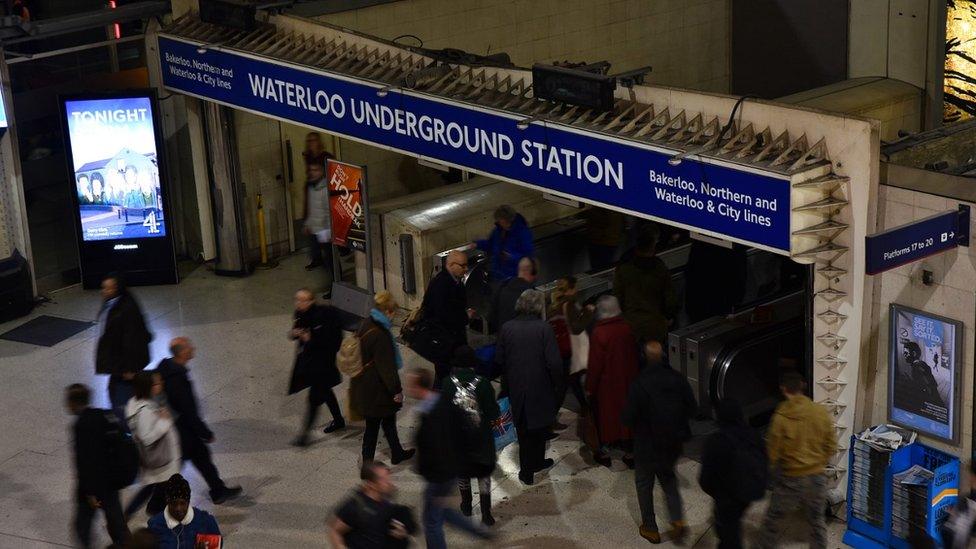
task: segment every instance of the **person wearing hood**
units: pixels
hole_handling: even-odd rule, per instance
[[[617,266],[614,275],[613,290],[621,305],[624,316],[630,324],[639,341],[666,341],[669,326],[678,311],[678,304],[676,294],[672,285],[670,271],[661,259],[655,255],[659,234],[658,225],[648,225],[641,231],[633,257]]]
[[[494,213],[495,226],[487,239],[475,241],[478,250],[486,251],[490,258],[490,277],[494,280],[500,282],[517,276],[518,261],[524,257],[530,257],[534,255],[534,241],[532,232],[523,216],[519,214],[510,205],[502,205],[497,208]]]
[[[715,415],[720,430],[708,436],[703,448],[699,483],[702,489],[713,498],[715,531],[719,539],[718,549],[742,549],[741,523],[743,516],[756,495],[761,496],[765,489],[768,464],[762,440],[758,432],[746,424],[741,405],[734,399],[724,398],[715,405]],[[757,494],[743,494],[743,488],[756,490]],[[745,487],[747,483],[759,485],[755,487]]]
[[[769,549],[777,546],[784,519],[798,504],[805,508],[811,528],[811,548],[824,549],[827,545],[825,510],[827,503],[827,479],[824,473],[826,466],[837,451],[836,436],[832,422],[826,409],[813,401],[804,394],[806,384],[802,376],[793,370],[782,374],[780,385],[785,400],[776,407],[767,432],[767,451],[773,479],[772,493],[758,544],[759,549]]]
[[[165,403],[164,384],[161,374],[154,371],[142,371],[137,374],[133,381],[134,395],[126,405],[126,418],[133,437],[140,451],[140,475],[143,487],[129,504],[123,514],[127,517],[131,516],[148,498],[147,514],[154,515],[162,511],[165,505],[165,483],[172,476],[179,473],[182,465],[179,435],[172,415]]]
[[[669,367],[665,359],[662,344],[652,340],[644,345],[646,365],[630,386],[622,417],[623,424],[633,429],[634,444],[635,483],[642,522],[639,528],[640,536],[652,543],[660,543],[662,539],[658,529],[654,510],[653,491],[655,480],[660,483],[665,495],[672,528],[668,537],[677,544],[682,544],[688,532],[683,513],[683,506],[675,470],[676,461],[681,455],[684,443],[692,436],[689,423],[698,408],[692,388],[684,376]]]
[[[366,422],[362,446],[362,461],[364,465],[374,460],[379,431],[381,427],[389,445],[391,453],[391,461],[394,465],[414,457],[415,449],[405,450],[400,443],[396,421],[396,414],[402,406],[403,394],[399,371],[404,366],[398,347],[392,334],[392,322],[397,310],[397,304],[390,291],[380,291],[374,297],[374,306],[358,331],[362,356],[363,372],[350,380],[350,409],[353,415],[365,418]]]
[[[469,423],[464,431],[472,434],[472,443],[465,447],[459,459],[458,485],[461,497],[461,511],[466,516],[471,516],[473,501],[471,478],[478,478],[480,506],[483,524],[490,526],[495,522],[491,512],[491,475],[495,468],[497,458],[493,433],[493,424],[499,419],[500,411],[490,379],[476,375],[475,370],[479,362],[474,350],[465,344],[455,349],[451,374],[443,382],[443,397],[460,408],[463,413],[463,420]]]
[[[188,481],[179,474],[173,474],[164,485],[166,506],[164,510],[151,518],[148,522],[148,528],[156,537],[159,549],[177,549],[199,547],[199,536],[206,536],[219,539],[221,535],[217,521],[210,513],[190,505],[191,490]]]

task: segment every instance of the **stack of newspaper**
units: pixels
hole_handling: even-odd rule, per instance
[[[890,425],[880,425],[868,429],[855,437],[852,449],[851,472],[849,480],[850,497],[848,502],[853,516],[878,528],[883,527],[885,510],[885,472],[889,464],[891,452],[915,441],[916,433]]]
[[[919,465],[915,465],[910,468],[893,476],[892,509],[892,533],[903,539],[909,539],[914,534],[925,534],[927,523],[929,504],[929,487],[934,477],[934,473]]]

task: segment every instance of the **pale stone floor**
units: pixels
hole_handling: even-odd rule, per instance
[[[281,267],[240,279],[219,277],[200,267],[179,285],[135,288],[156,338],[152,346],[154,362],[165,356],[168,339],[179,334],[192,337],[199,351],[191,370],[207,419],[218,437],[213,449],[217,465],[226,480],[243,485],[246,497],[218,508],[207,499],[204,483],[190,465],[184,469],[194,488],[193,504],[215,513],[230,548],[326,547],[324,519],[354,485],[362,428],[352,428],[337,436],[320,435],[315,445],[303,451],[289,446],[304,413],[304,395],[285,396],[294,348],[284,335],[290,326],[292,292],[316,279],[302,269],[303,258],[296,256],[284,260]],[[72,479],[69,419],[61,407],[62,389],[72,382],[83,382],[95,386],[98,406],[107,406],[104,377],[93,376],[93,346],[98,332],[95,326],[49,349],[0,339],[0,548],[71,547]],[[491,543],[474,542],[449,529],[448,540],[452,547],[530,547],[535,548],[640,547],[649,545],[637,536],[638,513],[632,473],[616,462],[613,470],[585,463],[571,425],[547,451],[558,462],[547,474],[537,475],[536,486],[524,487],[518,480],[514,445],[503,450],[493,486],[498,539]],[[713,547],[717,542],[709,526],[710,500],[696,485],[698,463],[684,458],[678,466],[693,547]],[[44,314],[93,321],[100,303],[97,292],[72,288],[51,295],[53,301],[36,309],[32,316]],[[406,464],[394,468],[400,501],[419,510],[422,481]],[[785,529],[784,547],[805,546],[805,529],[798,523]],[[766,504],[760,502],[748,513],[747,540],[753,541]],[[401,439],[411,441],[414,421],[409,405],[399,416]],[[830,522],[831,547],[840,547],[844,523]],[[658,489],[656,501],[663,529],[663,496]],[[573,412],[563,409],[561,421],[575,425]],[[380,442],[378,459],[390,459],[384,441]],[[1,333],[27,319],[0,324]],[[101,523],[95,529],[107,544]],[[329,421],[324,406],[321,421]],[[420,360],[407,354],[407,362]]]

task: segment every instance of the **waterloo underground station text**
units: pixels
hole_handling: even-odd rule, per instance
[[[733,222],[744,222],[766,227],[772,227],[774,219],[766,213],[779,211],[778,199],[757,197],[704,181],[697,182],[678,177],[660,173],[650,169],[649,174],[650,183],[655,184],[654,193],[656,198],[668,203],[729,218]]]

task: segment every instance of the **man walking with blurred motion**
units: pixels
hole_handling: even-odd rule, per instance
[[[126,426],[125,406],[133,394],[132,381],[136,373],[142,370],[150,361],[149,344],[153,337],[147,328],[140,306],[127,288],[121,275],[111,274],[102,279],[101,292],[103,303],[98,315],[101,331],[96,348],[96,374],[109,374],[108,391],[113,410],[123,426]]]
[[[384,549],[405,548],[410,545],[410,536],[416,534],[417,524],[410,509],[393,501],[396,490],[389,467],[380,462],[370,461],[365,464],[362,470],[363,481],[360,487],[354,490],[336,509],[332,518],[328,523],[330,544],[336,549]]]
[[[163,378],[168,405],[176,417],[175,424],[180,437],[183,461],[191,461],[209,486],[211,499],[217,505],[240,495],[242,490],[239,486],[227,487],[213,463],[211,453],[207,445],[215,442],[215,436],[201,416],[192,381],[189,377],[189,363],[195,356],[195,347],[187,337],[177,337],[170,341],[170,357],[162,360],[155,371]]]

